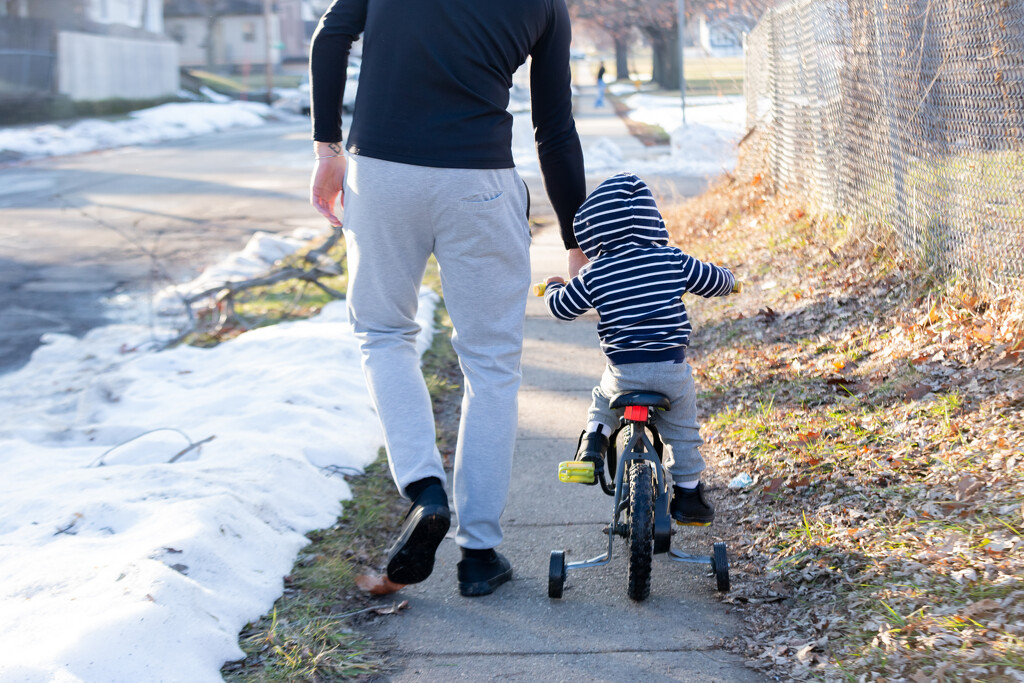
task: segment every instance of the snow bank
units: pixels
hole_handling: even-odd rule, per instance
[[[687,100],[687,126],[681,126],[682,106],[680,98],[637,92],[623,101],[630,108],[629,117],[637,121],[659,126],[670,133],[671,143],[668,148],[651,147],[627,154],[613,138],[603,137],[584,143],[584,159],[586,172],[591,175],[606,175],[627,171],[641,175],[678,175],[701,176],[715,175],[734,168],[736,163],[736,146],[745,129],[745,100],[741,97],[694,97]],[[532,126],[526,114],[515,114],[513,121],[513,152],[517,169],[523,176],[538,176],[540,172],[532,137]]]
[[[251,127],[261,125],[269,119],[278,119],[287,115],[262,103],[231,101],[218,103],[172,103],[134,112],[124,119],[115,121],[86,119],[65,127],[53,124],[30,127],[0,129],[0,152],[7,151],[29,158],[81,153],[101,149],[178,139],[235,127]]]
[[[0,435],[0,612],[6,616],[0,627],[0,681],[179,681],[191,683],[219,680],[222,663],[244,656],[237,644],[237,632],[270,609],[308,531],[332,524],[350,490],[339,474],[360,469],[375,458],[382,441],[361,372],[358,348],[346,321],[345,302],[334,302],[314,319],[256,330],[212,349],[181,347],[161,352],[149,351],[148,328],[109,325],[80,338],[51,334],[26,367],[0,378],[0,402],[6,413]],[[435,294],[422,294],[420,352],[429,346]],[[190,444],[212,437],[211,441],[182,454]]]
[[[742,96],[716,97],[711,96],[687,97],[687,123],[704,125],[735,134],[740,134],[744,131],[746,115],[745,100]],[[669,132],[679,127],[682,121],[682,103],[680,97],[643,93],[638,93],[625,98],[624,103],[630,110],[629,116],[634,120],[658,126]]]

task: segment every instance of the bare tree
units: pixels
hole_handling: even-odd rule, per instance
[[[678,88],[680,81],[680,52],[678,29],[678,0],[569,0],[569,4],[575,18],[586,20],[608,32],[616,41],[618,67],[619,41],[627,42],[633,27],[639,29],[651,45],[653,53],[653,81],[665,88]],[[686,0],[686,20],[703,15],[711,21],[720,23],[728,29],[740,33],[753,24],[770,4],[772,0]]]

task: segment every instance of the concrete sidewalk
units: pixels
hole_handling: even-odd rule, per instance
[[[714,581],[701,566],[672,563],[659,556],[654,561],[651,598],[636,604],[626,596],[625,542],[616,538],[615,557],[609,566],[570,572],[563,599],[553,601],[546,596],[549,551],[564,548],[571,562],[603,553],[607,540],[601,529],[611,517],[611,499],[592,486],[559,484],[556,474],[558,461],[572,458],[585,417],[592,387],[603,368],[593,314],[569,324],[551,319],[540,299],[533,298],[528,307],[519,413],[519,433],[511,495],[503,520],[506,537],[500,549],[513,563],[514,579],[488,597],[469,599],[459,596],[455,574],[460,552],[452,539],[441,543],[433,575],[425,582],[405,588],[396,597],[410,600],[409,610],[376,621],[370,631],[390,652],[399,669],[388,678],[394,681],[508,680],[609,681],[763,681],[736,656],[719,648],[720,640],[738,632],[738,621],[716,597]],[[535,281],[564,269],[564,250],[554,226],[536,234],[532,250]],[[716,534],[711,530],[684,530],[674,536],[674,547],[709,554]]]
[[[569,562],[593,557],[604,551],[608,541],[601,529],[611,520],[611,499],[595,487],[558,483],[557,462],[572,459],[590,400],[590,392],[605,366],[596,335],[596,316],[592,313],[570,324],[550,318],[540,298],[531,298],[527,311],[516,459],[510,498],[503,520],[506,541],[499,548],[513,563],[514,579],[489,596],[471,599],[459,596],[455,574],[460,551],[450,537],[441,544],[433,574],[427,581],[406,588],[392,598],[409,599],[410,609],[378,620],[369,630],[390,653],[398,669],[387,678],[394,681],[512,680],[535,681],[762,681],[740,658],[719,648],[720,641],[738,633],[739,621],[717,597],[714,581],[701,566],[672,563],[659,556],[654,561],[651,598],[638,604],[626,597],[625,541],[617,538],[610,566],[570,572],[562,600],[547,598],[548,561],[551,549],[566,550]],[[534,282],[565,271],[565,252],[555,223],[536,231],[532,251]],[[628,144],[628,131],[610,107],[601,111],[576,115],[585,145],[596,133]],[[711,530],[684,530],[674,536],[673,547],[709,555],[716,534]],[[534,191],[535,205],[546,205],[542,195]],[[594,186],[601,177],[587,180]]]

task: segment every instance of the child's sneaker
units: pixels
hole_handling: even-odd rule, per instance
[[[714,519],[715,510],[704,498],[704,483],[700,481],[695,489],[687,489],[677,486],[673,486],[673,496],[670,508],[672,518],[682,525],[705,526],[710,525]]]
[[[594,462],[594,474],[595,478],[592,484],[596,484],[599,480],[600,475],[604,472],[604,462],[609,446],[609,438],[601,432],[588,432],[584,429],[579,439],[575,461]]]

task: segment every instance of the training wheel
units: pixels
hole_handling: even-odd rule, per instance
[[[549,566],[549,573],[548,594],[550,598],[558,599],[562,597],[565,581],[567,576],[567,572],[565,558],[565,552],[560,550],[551,551]]]
[[[711,559],[711,568],[714,573],[717,585],[717,590],[721,592],[728,592],[730,588],[729,567],[726,543],[722,542],[716,542],[713,547],[713,555]]]

